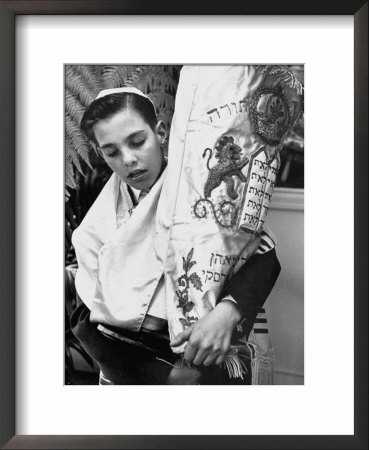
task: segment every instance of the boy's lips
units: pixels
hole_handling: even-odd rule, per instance
[[[137,170],[132,171],[128,174],[128,178],[131,180],[137,180],[141,178],[147,171],[145,170],[141,170],[137,169]]]

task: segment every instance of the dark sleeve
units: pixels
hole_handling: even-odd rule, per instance
[[[255,254],[247,261],[225,286],[219,299],[220,300],[227,295],[231,295],[236,302],[245,320],[243,326],[248,336],[252,329],[257,315],[268,297],[280,273],[281,267],[277,257],[275,248],[265,253]]]

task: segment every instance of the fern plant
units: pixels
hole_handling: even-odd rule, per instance
[[[100,90],[125,86],[134,86],[141,90],[152,99],[157,108],[158,118],[164,121],[169,129],[174,109],[174,101],[181,66],[153,65],[67,65],[65,69],[65,172],[66,196],[69,197],[68,190],[77,188],[80,175],[85,175],[93,171],[93,162],[96,156],[87,139],[80,129],[80,122],[87,107],[96,97]]]

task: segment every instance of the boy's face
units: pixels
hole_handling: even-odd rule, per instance
[[[94,125],[93,129],[96,141],[105,161],[122,181],[136,189],[141,190],[150,189],[157,179],[161,172],[164,162],[164,157],[160,145],[165,137],[165,131],[161,122],[158,123],[154,132],[142,117],[134,111],[130,110],[124,110],[107,119],[101,120]]]

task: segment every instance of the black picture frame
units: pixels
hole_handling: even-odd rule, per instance
[[[144,0],[78,0],[70,1],[54,0],[32,1],[0,1],[0,96],[2,106],[0,110],[0,143],[1,153],[0,176],[0,289],[0,445],[7,449],[96,448],[125,449],[129,448],[214,449],[222,448],[237,449],[247,448],[270,449],[308,449],[312,448],[333,449],[368,449],[368,443],[368,269],[368,109],[368,2],[363,0],[255,0],[207,1],[189,0],[185,1],[159,0],[152,2]],[[355,404],[354,435],[322,436],[287,435],[283,436],[143,436],[87,436],[15,435],[15,375],[15,305],[16,283],[15,273],[16,261],[16,247],[15,119],[15,16],[21,14],[126,14],[183,14],[292,15],[350,15],[354,16],[355,66],[354,112],[355,126],[354,134],[355,194],[354,284],[355,330],[354,398]]]

